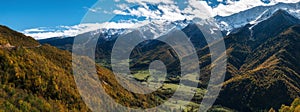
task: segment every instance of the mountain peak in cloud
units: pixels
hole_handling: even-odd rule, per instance
[[[116,8],[112,12],[115,16],[110,20],[104,23],[86,23],[78,25],[71,26],[67,28],[63,27],[49,28],[36,28],[23,31],[26,35],[31,36],[37,39],[56,37],[60,37],[75,36],[79,34],[101,29],[108,27],[108,25],[114,26],[108,28],[121,29],[128,28],[131,26],[141,26],[146,24],[152,21],[173,21],[194,20],[194,18],[200,18],[223,17],[228,17],[253,8],[261,6],[274,6],[280,3],[298,3],[300,0],[207,0],[203,1],[195,0],[188,0],[183,3],[178,0],[164,0],[166,1],[158,0],[127,0],[116,2]],[[228,25],[232,23],[227,22]],[[91,8],[97,8],[96,6]],[[256,13],[262,13],[261,11]],[[242,16],[248,18],[250,17]]]

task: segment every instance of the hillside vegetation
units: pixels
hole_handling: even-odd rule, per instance
[[[58,49],[49,45],[41,45],[36,41],[33,38],[25,36],[6,27],[0,25],[0,45],[10,45],[10,47],[0,47],[0,111],[74,111],[90,111],[81,98],[76,86],[72,73],[72,56],[70,52],[61,50]],[[123,105],[139,108],[145,108],[154,106],[159,102],[157,98],[155,98],[153,94],[145,95],[140,95],[132,93],[126,90],[119,85],[110,70],[97,66],[97,71],[100,79],[110,84],[108,85],[104,85],[107,93],[113,97],[118,102]],[[113,109],[115,105],[111,105],[111,107],[107,107],[107,109]],[[85,61],[90,59],[82,57]],[[106,102],[98,102],[102,104]],[[94,79],[88,79],[92,81]]]
[[[291,104],[290,106],[282,105],[280,109],[279,108],[279,112],[300,112],[300,98],[296,98]],[[270,112],[276,112],[273,108],[268,111]]]

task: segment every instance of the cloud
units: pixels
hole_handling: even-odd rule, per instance
[[[183,15],[182,14],[178,6],[174,5],[159,5],[158,8],[163,11],[164,14],[158,19],[164,19],[174,21],[179,20],[183,20],[187,18]]]
[[[103,13],[106,14],[112,14],[110,11],[104,10]]]
[[[199,18],[205,19],[208,18],[212,17],[212,11],[211,7],[208,6],[205,1],[195,0],[190,0],[188,1],[188,5],[182,12],[186,15],[188,15],[188,19]]]
[[[300,2],[300,0],[271,0],[270,3],[266,4],[264,3],[260,0],[241,0],[234,2],[228,0],[228,3],[226,5],[222,4],[215,8],[210,8],[211,11],[214,17],[216,15],[225,16],[229,16],[236,13],[243,11],[259,6],[270,6],[275,5],[279,3],[296,3]]]
[[[28,29],[23,31],[26,32],[43,32],[48,30],[45,30],[37,28],[32,28],[34,29]]]
[[[113,13],[115,14],[124,15],[128,15],[130,14],[120,10],[114,10]]]
[[[93,8],[83,7],[83,8],[88,10],[88,11],[96,13],[97,12],[101,11],[102,8],[98,7],[97,8]]]
[[[24,31],[26,32],[23,32],[25,35],[30,36],[36,39],[43,39],[57,37],[70,37],[87,32],[96,30],[100,28],[101,26],[101,24],[96,23],[94,24],[83,24],[71,26],[61,26],[53,28],[36,28],[34,29],[38,29],[42,32],[37,32],[38,30],[31,29],[27,30]],[[34,31],[36,32],[33,32]]]
[[[146,3],[155,4],[172,4],[176,3],[172,0],[125,0],[129,3],[138,3],[142,4]]]
[[[300,1],[300,0],[271,0],[271,2],[276,2],[279,3],[277,2],[286,3],[296,3]]]
[[[148,8],[140,7],[141,8],[130,10],[129,11],[131,15],[134,15],[139,17],[143,17],[155,19],[159,18],[159,14],[162,14],[160,12],[156,10],[156,11],[149,10]]]
[[[174,0],[126,0],[127,4],[129,4],[133,3],[136,5],[141,5],[140,7],[133,9],[128,9],[125,11],[117,10],[113,10],[114,14],[128,15],[132,15],[140,17],[145,17],[148,19],[163,20],[174,21],[179,20],[190,19],[190,20],[196,17],[204,19],[207,18],[212,17],[212,9],[208,6],[206,2],[202,0],[189,0],[184,3],[188,5],[182,9],[184,10],[180,10],[179,6],[177,4]],[[147,3],[152,4],[156,4],[158,9],[150,9],[148,5],[146,5]],[[119,5],[117,6],[121,9],[125,9],[125,4],[124,6]]]
[[[178,4],[173,0],[126,0],[124,1],[128,3],[116,4],[117,9],[113,10],[112,12],[113,14],[124,15],[131,15],[139,17],[146,17],[147,19],[166,20],[174,21],[179,20],[187,19],[191,20],[194,18],[200,18],[204,19],[213,17],[217,15],[223,16],[227,16],[246,10],[257,6],[261,6],[274,5],[280,2],[287,3],[295,3],[300,1],[300,0],[273,0],[268,4],[263,3],[261,0],[243,0],[235,1],[227,0],[227,1],[226,5],[222,4],[220,4],[216,7],[213,8],[208,5],[206,1],[200,0],[188,0],[184,2],[187,5],[183,8],[179,8]],[[151,10],[147,4],[154,4],[158,6],[158,10]],[[140,5],[140,7],[132,9],[129,8],[129,5]],[[97,10],[91,9],[89,10],[95,12]],[[112,14],[106,11],[104,13],[108,14]],[[116,0],[114,1],[118,1],[120,0]],[[221,1],[223,0],[219,0],[217,1]],[[163,13],[160,12],[162,11]]]
[[[123,9],[123,10],[128,8],[128,5],[124,3],[122,4],[117,4],[116,6],[121,9]]]
[[[173,0],[164,0],[166,1],[158,0],[126,0],[129,4],[131,3],[135,3],[135,5],[140,5],[140,7],[132,9],[126,7],[128,7],[127,5],[120,4],[117,6],[121,9],[125,9],[126,8],[126,11],[118,10],[114,10],[113,12],[114,14],[125,15],[130,15],[140,17],[146,17],[147,19],[158,20],[166,20],[173,21],[180,20],[184,20],[185,18],[181,13],[180,9],[179,8]],[[152,9],[145,3],[157,4],[157,8],[159,9]]]
[[[25,30],[23,33],[28,36],[30,36],[38,40],[40,39],[44,39],[56,37],[72,37],[76,36],[80,34],[96,31],[107,29],[127,29],[136,28],[140,27],[149,23],[149,21],[144,21],[142,22],[132,23],[128,22],[118,23],[114,22],[96,23],[88,23],[71,26],[61,26],[53,28],[37,28]]]
[[[264,3],[259,0],[241,0],[234,2],[230,1],[225,5],[221,4],[216,7],[212,8],[207,5],[206,1],[200,0],[188,0],[184,1],[185,7],[180,8],[175,1],[171,0],[126,0],[127,3],[116,4],[116,9],[111,12],[104,10],[100,8],[91,8],[83,7],[94,13],[101,11],[105,14],[112,14],[110,13],[121,15],[130,15],[140,17],[146,17],[148,20],[137,22],[123,21],[119,23],[112,22],[84,24],[81,24],[73,26],[61,26],[58,28],[49,29],[43,28],[38,28],[30,29],[23,31],[26,35],[34,37],[36,39],[41,39],[55,37],[69,37],[84,33],[93,31],[98,30],[102,28],[110,28],[115,29],[130,28],[134,26],[141,26],[149,23],[149,19],[154,20],[171,21],[182,20],[186,19],[191,20],[195,18],[207,18],[212,17],[218,15],[223,16],[227,16],[258,6],[269,6],[274,5],[280,3],[298,3],[300,0],[271,0],[271,2],[267,4]],[[146,3],[157,5],[157,9],[151,9]],[[140,5],[140,7],[132,9],[128,8],[129,5]],[[113,0],[116,2],[120,2],[120,0]]]

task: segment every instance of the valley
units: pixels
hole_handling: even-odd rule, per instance
[[[224,40],[226,45],[228,60],[226,76],[221,93],[216,102],[216,106],[212,110],[217,109],[229,111],[249,111],[268,110],[272,108],[278,110],[282,104],[287,104],[291,102],[300,95],[300,88],[299,66],[295,62],[300,58],[298,54],[290,50],[294,49],[298,49],[299,26],[300,20],[283,10],[278,10],[267,19],[257,24],[253,25],[249,24],[236,30],[235,32],[225,36]],[[148,67],[151,62],[158,59],[164,61],[168,69],[167,80],[159,90],[166,97],[179,86],[186,86],[187,89],[192,89],[196,92],[191,104],[187,109],[197,110],[196,103],[200,103],[206,90],[205,89],[209,80],[211,65],[207,44],[202,33],[195,29],[194,24],[191,24],[182,30],[190,37],[192,43],[197,44],[196,47],[199,58],[201,73],[199,80],[189,80],[195,78],[189,78],[185,81],[198,84],[198,88],[190,88],[185,85],[177,85],[180,78],[180,70],[179,61],[173,53],[172,48],[164,43],[157,41],[148,41],[138,46],[132,51],[130,65],[133,75],[127,77],[133,78],[144,84],[156,85],[155,82],[159,79],[153,80],[153,76],[149,76]],[[115,40],[105,40],[100,36],[96,52],[96,58],[100,63],[110,69],[109,59],[110,55],[109,53],[112,49],[113,44]],[[68,38],[48,40],[39,40],[43,43],[62,43],[55,46],[68,50],[73,43],[69,40],[73,37]],[[68,40],[65,44],[63,40]],[[279,24],[271,24],[273,23],[281,23]],[[171,37],[163,37],[166,38],[173,38]]]

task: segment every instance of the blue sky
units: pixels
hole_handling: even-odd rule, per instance
[[[16,30],[23,30],[28,28],[41,27],[51,27],[61,25],[71,25],[78,24],[80,23],[82,18],[88,10],[87,7],[91,7],[98,0],[7,0],[6,2],[2,1],[0,5],[1,8],[0,13],[0,23],[1,25],[5,25],[12,28]]]

